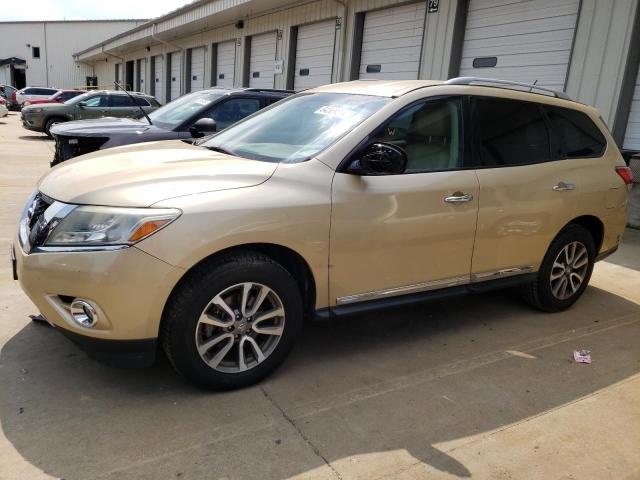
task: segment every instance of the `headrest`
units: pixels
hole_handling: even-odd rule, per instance
[[[414,113],[412,119],[410,128],[411,134],[427,137],[449,137],[451,130],[451,116],[447,103],[441,103],[436,105],[426,105],[422,108]]]

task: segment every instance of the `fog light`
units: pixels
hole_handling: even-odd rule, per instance
[[[70,310],[73,320],[79,325],[86,328],[91,328],[98,322],[98,315],[96,310],[88,301],[75,298],[70,305]]]

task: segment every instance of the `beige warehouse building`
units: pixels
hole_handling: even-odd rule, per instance
[[[434,0],[415,2],[387,0],[321,0],[292,2],[284,0],[200,0],[77,52],[74,60],[89,66],[101,85],[118,79],[165,102],[185,93],[213,85],[300,89],[326,83],[361,78],[417,78],[444,79],[461,75],[498,78],[542,85],[566,91],[574,99],[597,106],[620,144],[627,149],[640,150],[640,80],[637,73],[640,56],[640,14],[637,0]]]
[[[25,86],[38,86],[64,88],[71,88],[87,85],[87,77],[91,77],[93,69],[84,63],[75,61],[72,54],[100,40],[121,33],[146,22],[146,20],[101,20],[99,21],[40,21],[0,22],[0,84],[9,84],[21,88]]]

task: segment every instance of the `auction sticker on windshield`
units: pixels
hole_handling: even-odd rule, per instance
[[[353,116],[356,112],[342,107],[336,106],[331,106],[327,105],[320,108],[314,112],[315,114],[336,117],[343,119],[349,118]]]

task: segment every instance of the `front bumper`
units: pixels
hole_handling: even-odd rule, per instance
[[[115,351],[112,341],[138,342],[149,346],[155,344],[164,305],[172,290],[184,273],[183,269],[172,266],[134,247],[105,251],[69,251],[24,253],[16,238],[14,250],[17,277],[24,291],[49,322],[81,344],[86,343],[92,351]],[[98,313],[98,320],[93,327],[82,327],[74,321],[68,306],[73,298],[82,298],[92,303]],[[78,338],[85,338],[81,343]]]
[[[23,128],[33,131],[43,132],[44,128],[42,115],[32,114],[34,115],[26,114],[23,110],[21,114],[21,119]]]

